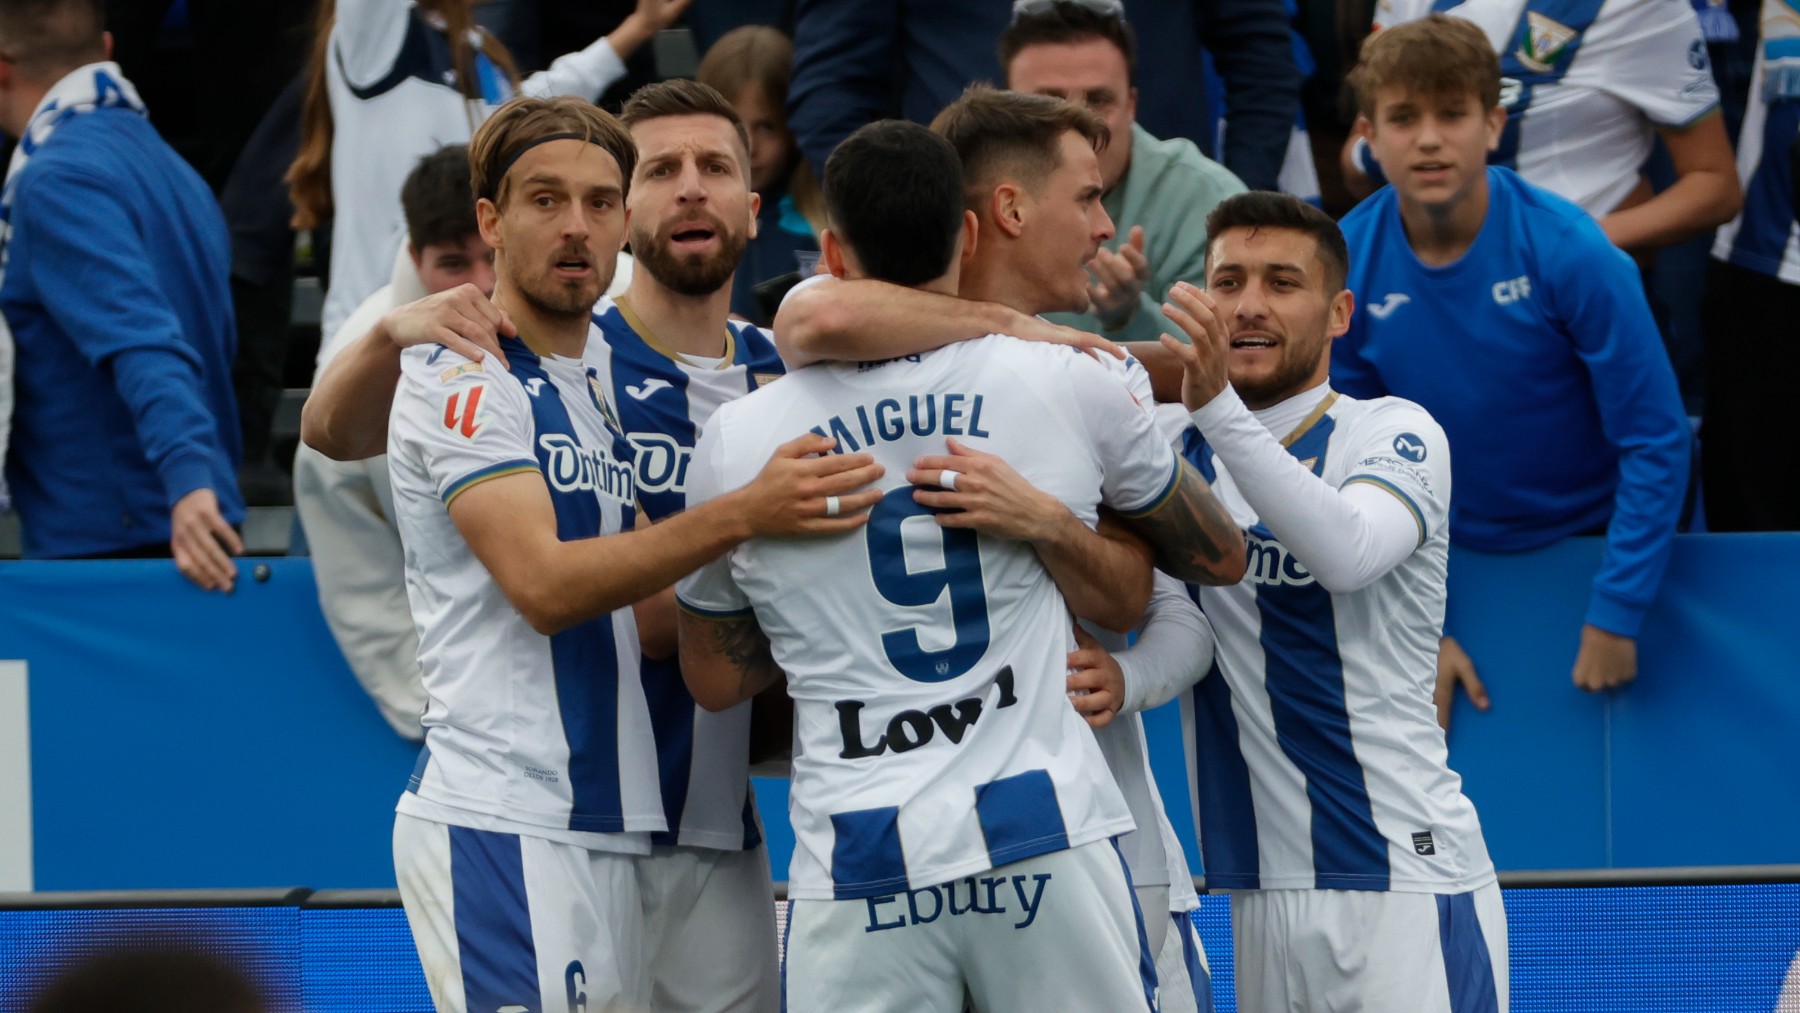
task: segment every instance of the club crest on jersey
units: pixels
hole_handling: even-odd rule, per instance
[[[446,398],[443,422],[446,429],[472,440],[486,422],[481,403],[486,389],[486,384],[477,384],[462,390],[451,392]]]
[[[594,371],[590,367],[587,377],[590,390],[594,403],[610,428],[615,431],[622,433],[623,429],[615,415],[602,385]]]
[[[1527,22],[1522,31],[1519,45],[1515,54],[1522,64],[1539,73],[1550,73],[1566,49],[1579,35],[1578,31],[1535,11],[1527,11]]]

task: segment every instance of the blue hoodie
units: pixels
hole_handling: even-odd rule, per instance
[[[168,543],[172,504],[195,489],[213,488],[227,521],[240,524],[245,513],[234,475],[242,444],[230,378],[237,342],[229,286],[229,243],[222,215],[201,178],[168,147],[145,117],[129,109],[103,108],[71,119],[60,126],[18,174],[0,305],[17,341],[16,406],[7,477],[22,522],[24,555],[30,559],[95,555]]]
[[[1402,225],[1396,191],[1384,187],[1341,222],[1350,252],[1349,286],[1358,300],[1349,332],[1333,345],[1332,384],[1355,398],[1395,395],[1420,403],[1441,424],[1449,438],[1453,463],[1451,543],[1483,551],[1510,552],[1537,548],[1574,534],[1606,529],[1607,543],[1585,621],[1609,632],[1634,637],[1663,577],[1687,488],[1691,435],[1670,365],[1633,263],[1582,209],[1498,167],[1488,168],[1488,214],[1471,248],[1453,264],[1429,268],[1415,257]]]

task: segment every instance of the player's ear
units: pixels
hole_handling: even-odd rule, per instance
[[[500,212],[494,200],[482,196],[476,204],[478,230],[483,242],[498,253],[503,251],[499,224]]]
[[[1487,150],[1491,152],[1498,150],[1507,117],[1507,111],[1503,106],[1497,105],[1486,113],[1485,119],[1488,133]]]
[[[1327,327],[1327,338],[1334,339],[1341,336],[1348,331],[1354,311],[1354,296],[1348,288],[1343,288],[1333,296],[1328,310]]]
[[[747,238],[753,240],[759,236],[759,218],[762,199],[759,193],[752,191],[749,195],[749,219],[747,233]]]
[[[990,195],[989,206],[990,216],[1001,231],[1011,238],[1018,238],[1022,232],[1026,215],[1026,196],[1022,188],[1011,182],[1002,182],[994,188]]]
[[[979,231],[977,218],[974,212],[966,210],[963,217],[960,260],[963,265],[970,263],[976,250]]]
[[[842,279],[846,274],[846,269],[843,246],[830,228],[825,228],[820,235],[821,259],[832,276]]]

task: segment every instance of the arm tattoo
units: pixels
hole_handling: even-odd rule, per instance
[[[701,625],[710,632],[712,649],[737,670],[740,676],[740,694],[746,699],[782,681],[783,673],[773,659],[770,642],[755,619],[751,617],[739,620],[709,621]]]
[[[1179,579],[1205,585],[1230,585],[1242,578],[1246,568],[1245,537],[1203,480],[1185,461],[1175,493],[1157,511],[1133,521],[1136,530],[1150,542],[1155,551],[1158,568]]]

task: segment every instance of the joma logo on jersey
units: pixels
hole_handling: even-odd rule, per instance
[[[466,389],[450,393],[446,398],[443,423],[446,428],[472,440],[484,423],[481,404],[486,388],[486,384],[478,384]]]
[[[1278,541],[1264,540],[1251,533],[1247,536],[1248,566],[1247,578],[1257,584],[1270,585],[1308,586],[1315,583],[1316,578]]]
[[[850,700],[836,702],[843,745],[840,758],[851,759],[881,755],[887,752],[904,753],[932,742],[940,730],[953,745],[960,744],[969,728],[978,721],[987,703],[984,696],[967,698],[951,704],[939,704],[924,710],[902,710],[889,720],[886,730],[871,743],[865,743],[861,719],[864,701]],[[1008,665],[996,675],[995,681],[1000,693],[994,709],[1010,707],[1018,702],[1014,692],[1014,673]]]
[[[555,490],[562,492],[594,491],[598,494],[627,503],[635,502],[633,469],[615,461],[600,451],[582,447],[566,434],[546,433],[539,436],[539,445],[547,457],[545,471],[546,479]]]
[[[629,434],[627,438],[636,451],[636,478],[639,491],[651,493],[670,491],[685,492],[686,476],[691,457],[692,450],[666,434],[644,432]]]
[[[1529,276],[1521,276],[1517,278],[1495,283],[1492,287],[1492,294],[1495,301],[1498,305],[1506,306],[1525,300],[1530,296],[1531,290]]]

